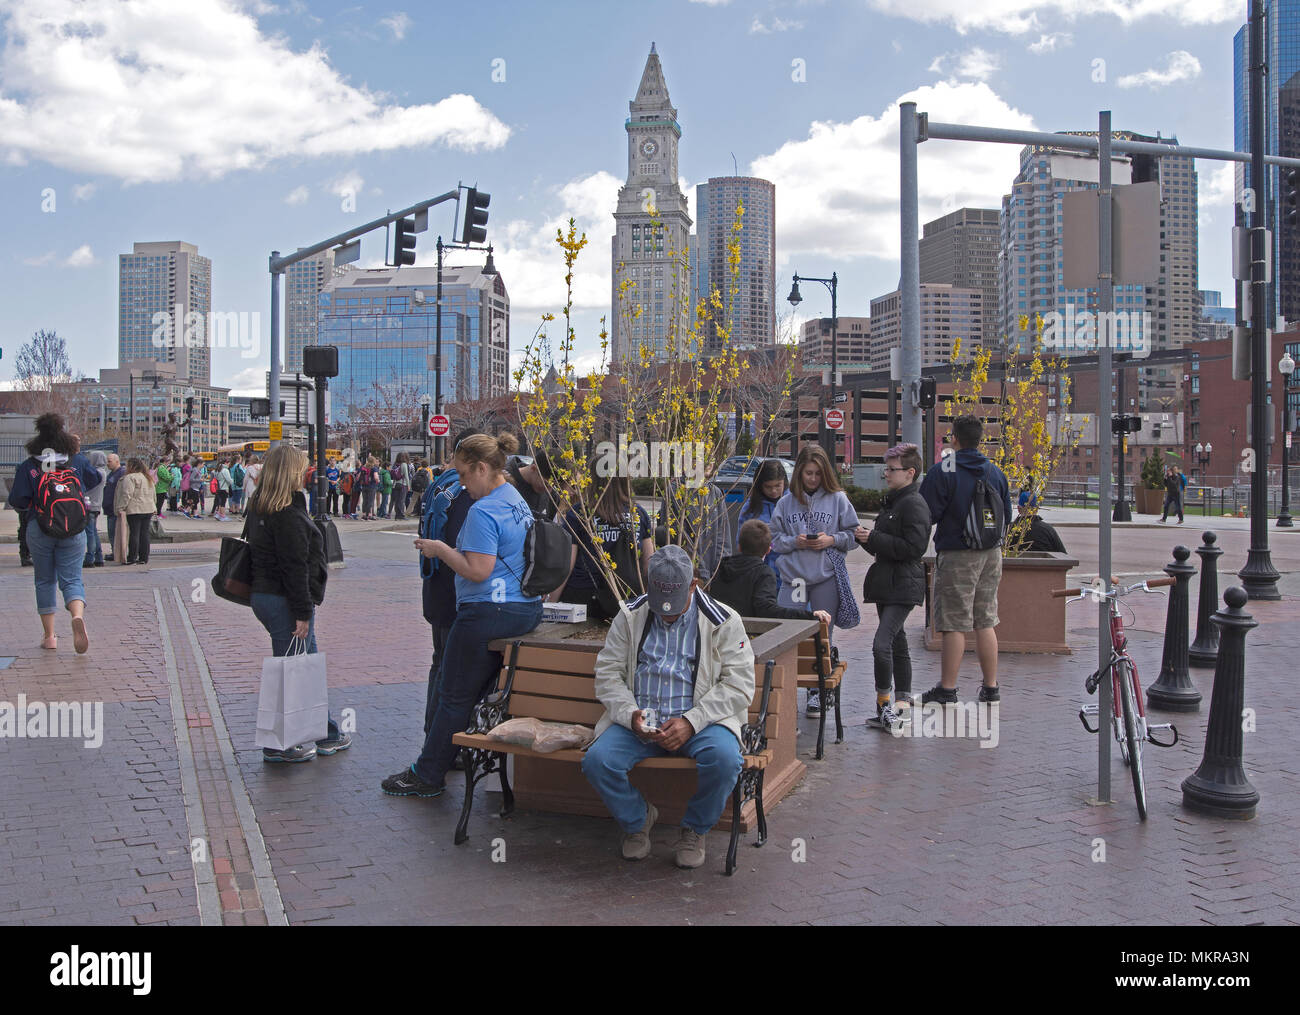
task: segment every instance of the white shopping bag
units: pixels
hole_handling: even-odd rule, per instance
[[[291,642],[288,656],[264,658],[257,714],[256,747],[285,750],[298,745],[325,739],[328,733],[328,718],[326,658],[324,653],[307,653],[303,641],[296,638]]]

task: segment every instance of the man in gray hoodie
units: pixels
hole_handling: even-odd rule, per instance
[[[82,567],[104,567],[104,557],[98,530],[99,517],[103,512],[103,501],[105,489],[105,481],[108,475],[107,456],[102,450],[92,450],[86,453],[88,460],[101,476],[101,482],[86,493],[86,499],[89,517],[86,528],[86,551]]]

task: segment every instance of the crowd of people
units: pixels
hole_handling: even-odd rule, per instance
[[[386,794],[438,797],[460,754],[451,737],[467,727],[476,704],[495,687],[502,659],[488,644],[526,634],[541,622],[544,600],[585,604],[589,618],[611,621],[595,672],[595,696],[606,708],[581,768],[624,832],[622,855],[631,861],[648,855],[657,812],[627,780],[632,767],[645,758],[678,752],[696,759],[698,784],[682,822],[673,857],[685,869],[704,863],[704,838],[719,818],[742,764],[739,734],[754,692],[754,658],[741,617],[819,619],[832,634],[860,623],[859,601],[876,607],[872,659],[878,725],[897,730],[917,703],[905,621],[925,597],[924,557],[932,542],[937,553],[932,592],[935,627],[943,639],[939,681],[918,702],[954,702],[967,633],[973,631],[982,679],[979,701],[997,702],[997,593],[1012,502],[1006,476],[979,450],[984,428],[977,417],[954,420],[955,454],[926,470],[915,444],[893,446],[883,458],[884,505],[871,525],[862,524],[823,448],[804,444],[789,480],[779,460],[761,464],[732,534],[723,491],[710,484],[697,512],[683,511],[671,488],[652,519],[625,477],[592,477],[593,523],[572,506],[576,498],[558,483],[543,448],[523,464],[514,436],[467,430],[455,436],[450,462],[441,470],[401,453],[387,466],[373,456],[327,465],[327,512],[352,519],[415,515],[424,615],[431,628],[433,650],[424,704],[424,737],[415,761],[381,782]],[[315,616],[327,584],[322,535],[311,514],[318,484],[306,454],[282,443],[257,462],[250,456],[155,461],[80,453],[78,441],[54,414],[41,417],[9,494],[36,574],[36,598],[47,650],[55,648],[56,593],[61,590],[79,653],[88,643],[81,569],[125,553],[125,563],[149,561],[149,524],[166,506],[198,518],[210,493],[214,518],[243,514],[252,567],[252,612],[269,634],[273,655],[315,650]],[[567,578],[544,594],[529,592],[529,530],[540,523],[559,525],[571,541]],[[263,750],[267,762],[301,762],[348,748],[351,738],[331,719],[324,739],[283,750]],[[848,580],[847,559],[858,548],[871,558],[859,599]],[[124,520],[126,544],[109,524],[109,554],[102,554],[94,524],[99,513]],[[1019,510],[1033,514],[1037,503],[1032,489],[1021,493]],[[604,577],[611,562],[621,584],[617,595]],[[56,488],[66,488],[81,507],[63,504]],[[823,707],[812,692],[805,707],[814,715]],[[1055,537],[1044,523],[1030,539]]]

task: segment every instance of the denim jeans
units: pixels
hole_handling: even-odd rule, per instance
[[[520,636],[531,631],[540,623],[542,612],[541,601],[521,603],[469,602],[460,605],[447,639],[439,680],[437,707],[420,755],[413,767],[416,774],[431,785],[441,785],[459,749],[452,744],[452,736],[468,729],[474,705],[494,687],[502,664],[502,653],[487,650],[488,643],[496,639]]]
[[[26,532],[27,545],[33,561],[35,573],[35,586],[38,614],[44,615],[56,613],[57,592],[62,591],[65,608],[70,602],[78,600],[85,602],[86,597],[82,577],[83,560],[85,556],[86,538],[84,532],[72,537],[62,539],[47,535],[41,528],[34,515],[29,511]]]
[[[97,563],[103,563],[103,553],[97,527],[101,512],[90,512],[85,532],[86,538],[86,548],[83,566],[92,566]]]
[[[252,592],[250,604],[254,615],[271,636],[273,657],[287,655],[292,641],[295,622],[286,597],[274,593]],[[306,641],[307,653],[315,653],[317,649],[314,633],[314,607]],[[339,735],[339,727],[331,715],[328,720],[328,739],[336,739]]]
[[[375,488],[363,488],[362,493],[362,514],[367,515],[373,514],[376,490]]]
[[[658,745],[644,742],[624,726],[615,724],[607,729],[588,749],[581,764],[583,773],[599,794],[613,817],[627,835],[643,829],[647,814],[645,799],[629,782],[628,774],[638,761],[670,754]],[[697,768],[697,790],[688,803],[681,825],[704,835],[717,823],[744,765],[738,739],[725,727],[713,724],[694,734],[676,753],[696,760]]]
[[[388,510],[390,498],[390,491],[382,491],[380,497],[380,506],[378,512],[378,516],[386,518],[388,515]]]
[[[1166,493],[1163,504],[1162,522],[1167,519],[1171,506],[1179,518],[1180,522],[1184,520],[1184,516],[1182,500],[1180,496]]]
[[[432,626],[433,654],[429,674],[424,725],[424,733],[428,734],[437,711],[440,695],[441,671],[441,662],[446,650],[446,645],[451,627]]]
[[[909,648],[904,624],[913,607],[908,605],[876,603],[879,620],[873,643],[874,673],[877,694],[889,693],[891,686],[898,692],[911,693],[912,669]]]

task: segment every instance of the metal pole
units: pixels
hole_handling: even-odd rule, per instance
[[[837,330],[838,326],[837,309],[837,273],[833,271],[830,282],[830,288],[832,300],[831,371],[830,381],[831,407],[836,407],[837,380]],[[831,429],[829,433],[831,448],[831,463],[834,470],[838,471],[837,459],[841,431]]]
[[[281,272],[272,269],[271,278],[270,349],[270,378],[268,389],[270,404],[270,421],[273,423],[281,419],[279,406],[280,400],[280,334]],[[279,439],[269,441],[271,449],[278,446]],[[280,256],[278,251],[273,251],[271,257],[273,261]]]
[[[443,242],[440,235],[437,239],[437,266],[435,312],[435,380],[434,415],[440,414],[442,410],[442,388],[441,384],[442,362],[442,330],[441,326],[443,269]],[[443,461],[443,439],[439,437],[434,440],[434,456],[440,465]]]
[[[1117,498],[1113,513],[1113,520],[1119,522],[1127,522],[1132,520],[1125,493],[1125,476],[1128,406],[1125,394],[1125,363],[1127,355],[1122,354],[1117,357],[1117,410],[1124,422],[1124,430],[1117,437],[1117,462],[1116,466],[1117,480]]]
[[[1291,430],[1291,412],[1288,391],[1290,376],[1284,374],[1282,387],[1283,399],[1282,411],[1283,421],[1283,432],[1281,442],[1282,456],[1281,479],[1282,488],[1280,510],[1276,523],[1277,527],[1292,527],[1293,523],[1289,508],[1290,508],[1288,461],[1290,453],[1289,442]]]
[[[920,314],[918,179],[917,173],[918,119],[915,102],[900,103],[900,273],[901,349],[902,432],[903,442],[921,445],[923,441],[921,413],[912,394],[921,374],[921,337]]]
[[[1106,110],[1099,112],[1099,248],[1098,305],[1100,319],[1107,321],[1113,308],[1111,138],[1111,111]],[[1111,445],[1109,440],[1099,439],[1097,443],[1100,454],[1098,523],[1099,533],[1099,586],[1110,592],[1112,571],[1111,488]],[[1109,720],[1113,713],[1111,680],[1102,679],[1099,685],[1098,782],[1097,803],[1104,804],[1111,802]],[[1112,350],[1109,337],[1099,342],[1098,427],[1102,428],[1112,415],[1111,386]],[[1098,668],[1104,671],[1110,661],[1111,651],[1109,601],[1098,603]]]
[[[134,392],[134,373],[128,365],[129,385],[129,403],[130,439],[134,449],[135,431]]]
[[[1251,161],[1251,184],[1255,194],[1255,204],[1251,216],[1252,353],[1251,374],[1251,434],[1254,456],[1250,493],[1251,531],[1250,547],[1246,563],[1239,575],[1250,599],[1281,599],[1277,586],[1279,574],[1271,561],[1269,542],[1267,477],[1269,422],[1266,388],[1271,369],[1268,330],[1272,317],[1265,280],[1266,238],[1264,212],[1267,190],[1265,171],[1263,9],[1261,0],[1250,0],[1250,73],[1249,114]]]
[[[316,376],[315,404],[316,470],[316,517],[321,520],[327,516],[327,494],[328,484],[325,459],[327,429],[325,425],[325,395],[328,379],[323,376]]]

